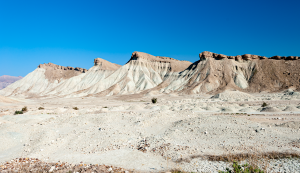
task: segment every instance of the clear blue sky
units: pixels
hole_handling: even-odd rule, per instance
[[[88,68],[93,67],[93,59],[98,57],[123,65],[128,61],[133,51],[140,51],[159,56],[166,56],[182,60],[188,60],[193,62],[199,59],[198,54],[203,51],[210,51],[230,55],[246,54],[247,53],[268,56],[278,55],[283,56],[300,56],[300,0],[292,0],[196,0],[192,1],[186,0],[179,1],[173,0],[118,0],[97,0],[93,1],[85,0],[80,1],[74,0],[38,0],[34,1],[28,0],[0,0],[0,75],[24,76],[35,69],[39,64],[51,62],[59,65]]]

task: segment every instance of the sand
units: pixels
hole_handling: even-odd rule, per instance
[[[281,110],[275,107],[264,107],[266,108],[262,108],[261,112],[281,112]]]
[[[253,98],[253,96],[249,94],[243,92],[237,91],[224,91],[226,92],[219,93],[213,96],[212,98],[227,99],[225,100],[232,99],[230,100],[235,99],[249,99]]]
[[[282,111],[293,111],[291,112],[296,111],[300,111],[299,109],[293,106],[288,106]]]
[[[15,103],[19,101],[12,99],[8,97],[5,97],[0,95],[0,103]]]
[[[15,158],[38,158],[43,161],[52,163],[60,161],[72,164],[98,164],[124,168],[126,170],[134,170],[142,172],[153,172],[166,171],[177,168],[190,172],[200,170],[208,172],[214,172],[225,169],[227,163],[209,162],[201,157],[207,155],[220,155],[228,153],[235,153],[250,152],[254,149],[265,152],[293,150],[295,153],[300,151],[293,142],[297,141],[300,135],[299,126],[300,121],[297,106],[300,100],[281,100],[281,93],[262,94],[252,94],[252,98],[260,101],[242,101],[237,98],[230,102],[209,97],[190,96],[180,95],[182,96],[159,95],[157,104],[151,103],[151,99],[140,95],[127,100],[122,97],[113,96],[107,97],[59,98],[52,99],[44,98],[11,103],[0,103],[0,162],[3,163]],[[28,106],[28,111],[21,115],[13,115],[15,110],[21,110],[23,106]],[[191,162],[177,162],[181,159],[191,159]],[[266,102],[269,106],[265,108],[261,108],[262,102]],[[287,111],[282,111],[275,107],[281,107]],[[37,110],[42,106],[45,110]],[[190,158],[195,155],[200,158]],[[216,167],[208,164],[220,165]],[[76,106],[79,110],[73,110]],[[293,97],[289,95],[285,97]]]

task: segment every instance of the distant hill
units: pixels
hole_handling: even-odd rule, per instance
[[[16,81],[17,81],[23,78],[24,77],[19,76],[19,77],[4,75],[2,76],[0,76],[0,90],[7,87],[9,85],[15,82]]]

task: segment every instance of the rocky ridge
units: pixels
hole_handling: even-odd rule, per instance
[[[172,93],[176,92],[182,94],[213,93],[218,93],[227,90],[237,90],[247,92],[258,92],[265,91],[270,92],[279,91],[292,87],[296,89],[300,89],[300,78],[298,56],[293,56],[285,57],[275,56],[268,58],[263,56],[247,54],[234,56],[229,56],[205,51],[199,54],[200,60],[193,63],[186,61],[182,61],[167,57],[155,56],[141,52],[133,52],[129,61],[123,66],[117,65],[100,58],[94,59],[94,66],[88,70],[76,67],[77,68],[60,66],[51,63],[39,65],[35,71],[29,74],[19,82],[10,86],[6,89],[0,91],[0,94],[4,96],[15,96],[19,95],[28,96],[42,96],[51,97],[55,96],[66,97],[75,97],[88,96],[136,94],[163,93]]]
[[[201,53],[200,52],[199,56],[201,60],[204,60],[208,58],[212,58],[220,60],[223,59],[233,59],[237,61],[246,60],[267,59],[284,60],[298,60],[299,57],[297,56],[278,56],[274,56],[267,58],[266,56],[262,56],[256,55],[248,54],[233,56],[229,56],[221,54],[219,54],[207,51],[205,51]]]

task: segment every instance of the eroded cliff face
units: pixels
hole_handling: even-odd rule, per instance
[[[131,57],[129,61],[125,65],[118,69],[107,78],[103,81],[92,87],[84,92],[90,95],[97,93],[101,93],[106,95],[125,94],[131,94],[136,93],[153,88],[160,84],[165,80],[171,76],[178,75],[180,71],[185,69],[192,63],[187,61],[180,61],[172,58],[156,56],[141,52],[133,52]]]
[[[196,62],[187,69],[181,72],[180,76],[169,84],[164,90],[164,92],[178,91],[184,94],[208,93],[212,92],[216,92],[230,88],[233,89],[244,89],[248,87],[248,82],[251,77],[252,72],[255,67],[255,63],[253,62],[240,63],[232,59],[221,59],[210,58],[206,57],[206,58]]]
[[[209,58],[213,58],[218,60],[225,59],[232,59],[236,61],[258,60],[268,59],[285,60],[298,60],[299,57],[297,56],[287,56],[289,57],[281,56],[273,56],[268,58],[264,56],[263,56],[248,54],[233,56],[229,56],[221,54],[219,54],[207,51],[205,51],[199,54],[200,60],[204,60]]]
[[[142,93],[146,94],[153,91],[163,93],[177,92],[183,94],[210,93],[217,93],[226,90],[238,90],[248,92],[258,92],[265,91],[269,92],[280,91],[287,88],[292,87],[299,90],[300,86],[300,61],[297,56],[284,57],[274,56],[270,58],[257,55],[245,54],[246,55],[229,56],[206,51],[199,54],[200,60],[193,63],[186,61],[181,61],[167,57],[155,56],[141,52],[133,52],[129,61],[123,66],[117,65],[100,58],[94,59],[94,66],[88,70],[80,68],[66,67],[61,66],[50,63],[46,64],[41,64],[36,70],[29,74],[21,80],[0,91],[0,94],[6,96],[10,95],[39,96],[53,97],[57,96],[64,97],[71,97],[88,96],[133,94]]]
[[[154,69],[158,69],[156,70],[162,69],[166,69],[173,72],[180,72],[184,70],[190,65],[192,64],[191,62],[187,61],[182,61],[167,57],[158,56],[154,56],[146,53],[140,52],[133,52],[131,58],[128,62],[128,63],[138,61],[143,61],[149,63],[152,67]]]
[[[95,92],[93,88],[97,88],[99,86],[108,85],[103,81],[114,72],[122,66],[115,64],[100,58],[96,58],[95,60],[94,58],[94,66],[91,68],[85,73],[81,75],[75,76],[67,80],[49,92],[48,92],[44,94],[49,96],[49,95],[53,96],[58,95],[64,97],[80,96],[84,96],[88,94],[90,92]]]
[[[47,92],[58,86],[60,84],[66,80],[79,75],[84,74],[88,70],[77,67],[76,68],[70,67],[66,67],[58,65],[51,63],[47,63],[49,64],[40,64],[37,69],[27,75],[22,79],[8,86],[4,89],[0,91],[0,94],[6,96],[17,96],[34,97],[38,97],[43,95],[43,93]]]
[[[220,58],[220,54],[217,54],[209,52],[203,52],[199,54],[200,59],[207,59],[211,58],[217,60],[224,59],[231,59],[236,61],[240,63],[233,63],[236,65],[232,65],[232,72],[240,75],[232,75],[236,85],[241,89],[248,92],[259,92],[264,91],[271,92],[280,91],[292,87],[299,90],[300,88],[300,63],[298,56],[273,56],[268,58],[263,56],[247,54],[243,55],[231,56],[221,55],[225,58]],[[244,67],[240,67],[243,63]],[[223,62],[226,63],[226,60]]]
[[[45,69],[45,75],[46,79],[47,79],[52,83],[57,80],[60,81],[64,79],[68,79],[75,76],[79,75],[82,73],[86,73],[87,71],[88,70],[78,67],[73,68],[75,67],[66,66],[68,67],[58,65],[51,63],[47,63],[49,64],[41,64],[37,67],[40,68]]]
[[[184,94],[207,93],[216,93],[221,92],[227,89],[232,90],[239,90],[247,92],[278,91],[292,87],[299,89],[300,87],[300,73],[299,75],[300,64],[297,56],[284,57],[274,56],[269,58],[262,56],[247,54],[243,55],[229,56],[206,51],[199,54],[200,60],[194,63],[180,74],[177,79],[175,79],[165,87],[159,90],[167,93],[176,91]]]

